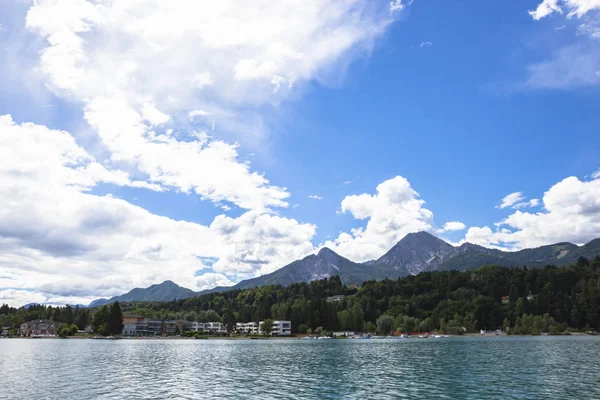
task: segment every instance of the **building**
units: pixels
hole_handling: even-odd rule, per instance
[[[123,329],[122,334],[128,336],[146,336],[149,334],[148,325],[148,318],[143,317],[136,315],[123,315]]]
[[[277,336],[287,336],[291,335],[291,321],[273,321],[272,329],[271,330],[270,335]],[[259,334],[264,334],[262,328],[264,321],[260,321],[259,326]]]
[[[225,325],[220,322],[204,322],[206,323],[198,322],[193,322],[190,329],[193,331],[206,333],[217,334],[223,334],[227,333]]]
[[[6,326],[7,327],[2,327],[1,334],[1,336],[7,336],[9,335],[9,331],[10,327]]]
[[[49,319],[41,319],[27,322],[20,325],[19,330],[19,335],[30,336],[55,336],[58,330],[60,323],[55,322]]]
[[[183,320],[156,320],[136,315],[123,315],[123,329],[122,334],[128,336],[167,336],[181,333],[192,328],[192,322]]]
[[[509,296],[502,296],[502,304],[507,304],[511,301],[510,300]]]
[[[345,298],[345,296],[343,295],[336,295],[332,296],[328,296],[326,300],[328,301],[326,302],[339,302],[344,300]]]
[[[246,323],[237,323],[236,325],[236,329],[238,333],[245,334],[258,334],[258,324],[255,322],[248,322]]]
[[[338,332],[333,332],[333,336],[336,337],[351,337],[356,335],[356,332],[352,331],[342,331]]]

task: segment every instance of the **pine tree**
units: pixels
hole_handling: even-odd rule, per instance
[[[107,329],[109,334],[113,335],[117,334],[121,334],[123,329],[123,316],[121,308],[118,302],[114,302],[112,305],[108,314]]]

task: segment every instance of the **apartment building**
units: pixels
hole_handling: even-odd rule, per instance
[[[239,321],[236,325],[236,329],[238,333],[243,334],[258,334],[258,324],[255,322],[239,323]]]
[[[273,322],[272,328],[270,334],[274,336],[287,336],[291,335],[291,321],[282,321],[278,320]],[[260,321],[259,326],[259,334],[264,334],[262,328],[264,321]]]

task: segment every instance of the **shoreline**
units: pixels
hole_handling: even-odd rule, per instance
[[[214,340],[239,341],[263,340],[301,340],[309,336],[305,335],[303,336],[286,336],[264,337],[250,337],[236,336],[230,337],[214,336],[210,336],[198,338],[193,337],[171,336],[151,336],[129,337],[113,337],[71,336],[63,338],[58,336],[38,337],[0,337],[0,339],[19,339],[23,340],[28,339],[32,340],[47,339],[101,340],[170,340],[191,341]],[[462,335],[450,335],[445,338],[437,338],[440,339],[473,338],[507,338],[512,337],[516,338],[533,337],[592,337],[600,335],[581,332],[571,332],[568,334],[550,335],[546,333],[538,335],[519,335],[497,334],[490,333],[486,334],[473,333]],[[432,337],[422,338],[416,335],[413,335],[406,338],[381,336],[374,336],[369,339],[341,337],[330,339],[341,340],[388,340],[392,339],[400,341],[422,339],[435,339]]]

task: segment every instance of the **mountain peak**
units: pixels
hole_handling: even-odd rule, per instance
[[[335,255],[333,256],[337,256],[339,255],[332,250],[327,247],[322,247],[324,248],[320,249],[317,255],[319,257],[328,256]]]
[[[377,261],[378,264],[389,265],[406,267],[411,274],[417,274],[429,267],[433,262],[434,266],[455,249],[453,246],[425,231],[413,233],[409,233]]]

